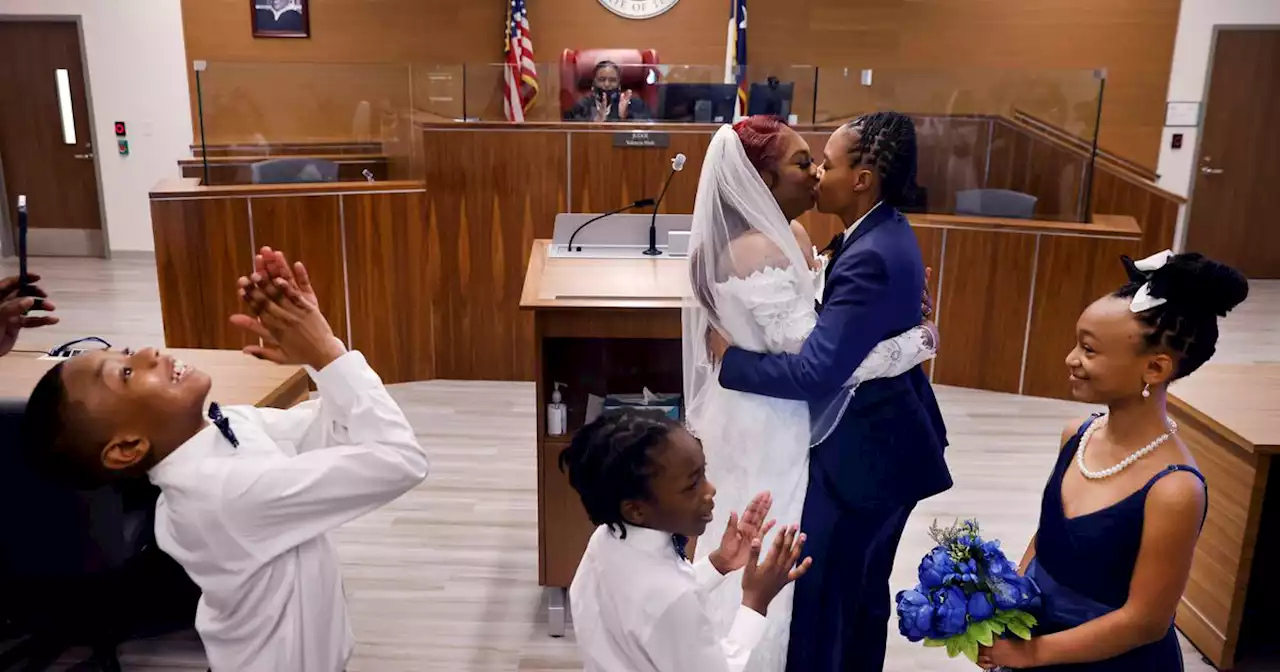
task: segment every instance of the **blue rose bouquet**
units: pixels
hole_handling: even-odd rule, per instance
[[[996,541],[985,541],[980,537],[978,522],[970,520],[945,528],[931,525],[930,534],[937,545],[921,562],[918,572],[919,583],[914,589],[898,592],[896,601],[900,633],[913,643],[923,641],[925,646],[946,647],[949,657],[955,657],[962,653],[976,663],[979,645],[991,646],[995,638],[1008,633],[1029,640],[1037,619],[1024,610],[1038,595],[1038,590],[1031,580],[1018,574],[1017,567],[1008,560]]]

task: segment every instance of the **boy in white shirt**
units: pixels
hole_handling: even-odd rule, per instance
[[[805,574],[812,560],[797,564],[805,537],[792,525],[778,534],[764,563],[759,563],[761,540],[774,523],[762,524],[771,503],[768,493],[757,494],[740,520],[731,512],[719,549],[692,566],[683,551],[688,538],[702,535],[712,518],[716,488],[705,479],[705,457],[700,443],[683,428],[658,414],[623,410],[605,414],[579,431],[558,459],[596,528],[569,590],[575,635],[588,672],[741,672],[765,630],[767,606],[785,585]],[[728,634],[715,632],[704,606],[704,591],[714,587],[726,574],[744,567],[742,605]]]
[[[177,560],[202,591],[195,622],[213,672],[338,672],[344,668],[353,646],[337,554],[326,533],[393,500],[425,479],[429,465],[408,421],[359,352],[347,352],[319,311],[304,267],[297,263],[295,279],[282,255],[264,247],[252,279],[240,278],[241,294],[253,313],[233,320],[264,338],[264,345],[246,348],[261,357],[304,364],[317,386],[320,398],[288,410],[210,406],[210,423],[203,414],[211,382],[207,375],[155,350],[87,353],[57,365],[39,382],[29,401],[23,432],[32,457],[52,475],[83,484],[146,476],[160,489],[154,530],[159,548]]]

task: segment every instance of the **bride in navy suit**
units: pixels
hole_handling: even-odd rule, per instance
[[[816,206],[820,211],[839,215],[848,229],[834,241],[817,321],[795,351],[761,352],[732,346],[714,329],[708,336],[708,348],[720,364],[717,383],[725,389],[806,403],[811,427],[807,488],[801,523],[813,567],[795,586],[786,669],[796,672],[882,670],[890,609],[888,583],[897,547],[908,517],[917,502],[948,489],[952,483],[944,458],[945,428],[928,379],[919,365],[887,377],[862,381],[854,393],[851,377],[878,344],[919,326],[926,270],[911,226],[898,209],[917,203],[915,130],[910,117],[888,111],[866,115],[837,130],[827,142]]]
[[[1075,346],[1065,359],[1075,399],[1107,406],[1108,411],[1070,424],[1063,433],[1064,446],[1044,492],[1038,530],[1028,546],[1021,568],[1041,589],[1040,625],[1029,641],[1000,641],[979,653],[980,666],[1082,672],[1180,671],[1184,667],[1172,620],[1188,580],[1193,554],[1208,507],[1207,487],[1165,406],[1169,383],[1193,373],[1213,356],[1218,336],[1217,320],[1247,298],[1248,283],[1238,271],[1196,254],[1175,255],[1168,251],[1136,263],[1124,258],[1131,281],[1116,292],[1091,304],[1078,319]]]

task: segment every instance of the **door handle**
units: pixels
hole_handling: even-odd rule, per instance
[[[75,154],[73,158],[87,160],[91,160],[95,157],[93,153],[88,153],[84,154]]]
[[[1211,168],[1206,166],[1200,168],[1200,172],[1205,175],[1217,175],[1225,173],[1224,169],[1218,168]]]

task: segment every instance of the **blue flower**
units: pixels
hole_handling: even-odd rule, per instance
[[[991,575],[987,580],[997,607],[1002,610],[1025,608],[1035,596],[1037,592],[1033,583],[1027,578],[1020,576]]]
[[[954,570],[954,573],[944,578],[944,580],[949,580],[954,579],[960,582],[978,582],[978,569],[976,561],[971,558],[957,564]]]
[[[967,628],[967,613],[968,601],[963,591],[956,587],[952,586],[935,591],[933,597],[936,607],[936,617],[935,628],[940,640],[963,633]]]
[[[944,547],[937,547],[923,558],[918,570],[919,580],[923,587],[928,590],[932,590],[942,586],[947,579],[956,572],[956,564]]]
[[[918,642],[927,637],[931,636],[934,622],[935,610],[929,596],[920,591],[921,585],[914,590],[902,591],[897,594],[896,599],[900,633],[911,642]]]
[[[982,543],[981,554],[987,568],[987,574],[1008,577],[1017,575],[1017,569],[1008,559],[1000,548],[999,540]]]
[[[987,593],[983,592],[976,592],[969,597],[967,608],[969,616],[973,621],[977,622],[986,620],[994,616],[995,609]]]

